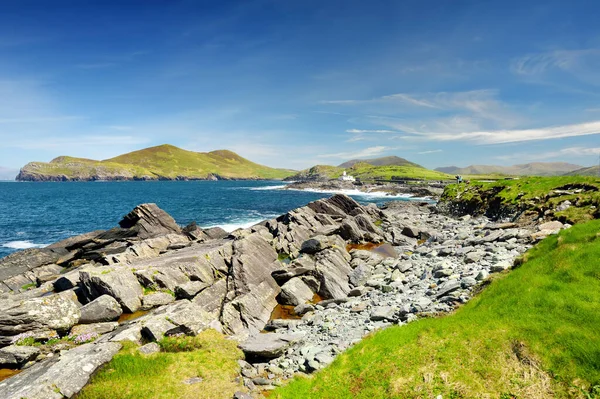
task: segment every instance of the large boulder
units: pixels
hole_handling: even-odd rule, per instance
[[[304,337],[304,335],[299,333],[291,334],[270,333],[255,335],[239,345],[240,348],[249,359],[255,358],[266,359],[276,358],[284,354],[286,350],[296,343],[300,342]]]
[[[28,299],[19,302],[5,303],[6,307],[0,311],[0,343],[10,341],[10,337],[21,333],[38,330],[55,330],[61,332],[65,332],[74,325],[78,323],[81,314],[78,306],[72,297],[66,293],[61,293],[45,297]]]
[[[277,305],[276,298],[280,291],[279,286],[270,274],[279,268],[280,264],[277,260],[278,255],[270,244],[257,232],[246,236],[234,242],[232,259],[228,285],[232,291],[233,299],[224,304],[222,314],[222,321],[226,332],[242,337],[254,334],[262,330],[268,321],[273,309]]]
[[[93,299],[103,295],[110,295],[118,301],[124,311],[132,313],[141,308],[141,299],[143,295],[143,290],[134,274],[127,267],[120,267],[106,266],[80,272],[80,282],[87,296]]]
[[[121,347],[119,343],[108,342],[99,344],[92,343],[83,345],[55,356],[36,364],[17,375],[0,383],[0,397],[4,399],[58,399],[71,398],[76,394],[88,383],[91,376],[100,366],[111,360]]]
[[[117,300],[109,295],[103,295],[85,305],[81,309],[81,317],[79,322],[82,324],[89,324],[101,322],[109,322],[118,319],[123,312]]]
[[[170,215],[153,203],[139,205],[126,215],[119,223],[120,228],[127,230],[132,233],[131,235],[142,239],[151,238],[172,233],[181,234],[181,229]]]
[[[308,285],[299,278],[295,277],[286,282],[281,288],[280,299],[280,303],[287,305],[291,305],[295,306],[309,302],[313,298],[314,294]]]
[[[349,277],[352,273],[352,269],[349,263],[351,258],[347,251],[337,245],[335,249],[329,249],[319,252],[316,256],[316,274],[320,282],[320,289],[318,293],[323,299],[332,299],[345,298],[350,291],[349,281]]]

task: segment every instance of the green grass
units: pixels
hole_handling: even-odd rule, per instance
[[[553,210],[562,202],[568,200],[574,205],[565,211],[555,213],[555,217],[570,223],[580,223],[595,219],[600,205],[600,178],[596,177],[572,176],[558,176],[556,177],[523,177],[512,180],[500,180],[491,182],[473,181],[469,184],[452,184],[447,186],[442,196],[441,201],[459,202],[472,204],[473,208],[480,211],[496,200],[505,205],[531,210],[535,210],[542,214],[548,209]],[[587,190],[581,193],[569,195],[550,195],[555,189],[563,189],[569,186],[585,186],[589,188],[594,188],[598,191]]]
[[[513,272],[500,274],[474,299],[451,315],[440,318],[423,319],[401,327],[394,327],[374,334],[337,358],[332,365],[310,378],[299,378],[274,393],[270,398],[433,398],[440,394],[445,398],[564,398],[568,397],[599,398],[600,388],[600,220],[578,225],[546,239],[526,254],[524,263]]]
[[[254,163],[230,151],[221,150],[204,153],[188,151],[169,145],[162,145],[133,152],[103,161],[98,161],[80,158],[66,157],[58,157],[49,163],[35,162],[25,166],[24,171],[28,173],[45,176],[66,176],[70,178],[83,180],[95,175],[110,176],[120,176],[139,179],[143,178],[152,179],[174,179],[182,177],[189,179],[204,179],[212,175],[217,175],[223,178],[232,179],[248,179],[252,178],[263,179],[281,179],[292,175],[294,171],[272,168]]]
[[[208,399],[230,399],[236,390],[242,390],[240,383],[235,381],[239,368],[237,361],[243,356],[235,341],[226,339],[214,330],[208,330],[196,337],[169,338],[160,342],[163,351],[150,355],[143,355],[138,352],[135,344],[127,343],[124,347],[92,380],[77,397],[81,399],[137,399],[142,398],[165,399],[189,398]],[[182,382],[192,377],[200,377],[204,380],[198,384],[187,385]]]

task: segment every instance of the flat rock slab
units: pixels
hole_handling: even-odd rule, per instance
[[[239,346],[241,350],[245,353],[247,357],[268,358],[276,358],[284,354],[286,350],[294,344],[303,340],[305,334],[294,333],[296,334],[288,334],[270,333],[268,334],[259,334],[250,338]]]
[[[17,375],[0,383],[0,397],[4,399],[57,399],[70,398],[80,391],[88,382],[92,374],[102,365],[110,361],[121,348],[121,344],[108,342],[98,344],[92,343],[83,345],[73,349],[60,356],[56,356],[45,361],[40,362]]]

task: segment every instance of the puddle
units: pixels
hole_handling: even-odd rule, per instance
[[[22,370],[18,370],[10,369],[0,368],[0,382],[11,377],[20,373],[21,371]]]
[[[133,313],[123,313],[119,318],[117,323],[121,324],[128,321],[134,320],[143,316],[149,312],[149,310],[140,310]]]
[[[323,301],[323,299],[319,294],[315,293],[311,301],[310,300],[310,304],[316,304],[322,301]]]
[[[279,319],[301,319],[301,316],[297,315],[294,311],[295,306],[291,305],[284,305],[278,304],[274,309],[270,317],[270,320]]]
[[[368,243],[364,244],[349,244],[346,246],[347,252],[353,249],[362,250],[366,250],[380,255],[385,258],[397,258],[398,256],[394,248],[391,244],[387,243]]]

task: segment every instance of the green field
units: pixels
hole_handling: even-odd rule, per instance
[[[453,184],[447,186],[440,201],[458,202],[469,204],[472,209],[481,211],[492,203],[498,202],[504,205],[536,212],[542,215],[549,210],[554,210],[560,204],[568,200],[573,205],[564,211],[551,212],[555,217],[569,223],[580,223],[600,217],[600,178],[596,177],[574,176],[558,176],[554,177],[524,177],[509,180],[505,179],[490,182],[472,181],[468,184]]]
[[[22,169],[26,173],[42,176],[64,176],[68,179],[77,180],[86,180],[96,176],[108,178],[120,177],[126,179],[204,179],[214,176],[229,179],[280,179],[290,176],[294,171],[272,168],[254,163],[230,151],[220,150],[207,153],[201,153],[185,150],[169,145],[163,145],[133,152],[109,159],[100,161],[62,156],[55,159],[49,163],[34,162],[27,165]]]
[[[434,398],[438,395],[448,398],[600,398],[600,239],[600,221],[592,221],[561,232],[559,236],[551,236],[527,253],[525,263],[512,272],[499,275],[474,299],[451,315],[440,318],[422,319],[406,326],[390,328],[369,337],[336,359],[333,364],[310,378],[299,378],[274,393],[270,398],[369,398]]]

